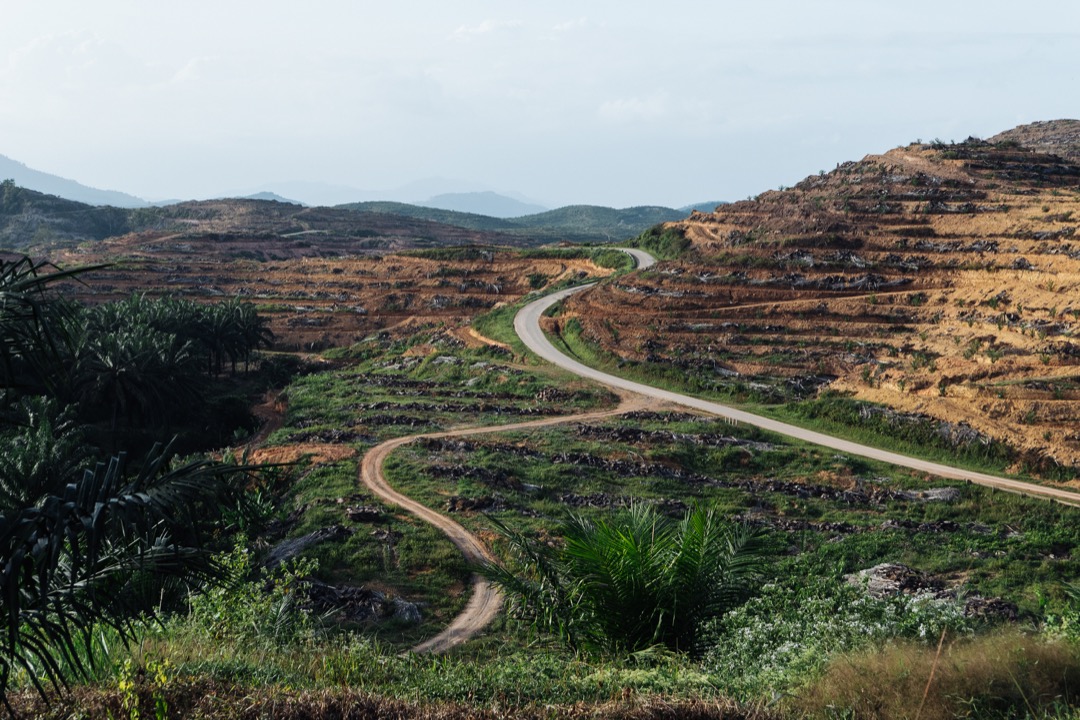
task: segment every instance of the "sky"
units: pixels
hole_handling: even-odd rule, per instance
[[[168,3],[125,0],[0,2],[0,153],[42,171],[151,199],[208,197],[280,187],[332,198],[331,185],[355,189],[359,200],[381,196],[420,200],[437,191],[491,190],[515,194],[550,207],[571,204],[680,206],[703,201],[737,200],[918,139],[984,137],[1031,121],[1080,117],[1080,3],[1075,0],[906,0],[902,3],[867,0],[642,1],[638,0],[382,0],[223,0]]]

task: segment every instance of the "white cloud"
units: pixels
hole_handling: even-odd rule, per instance
[[[614,123],[629,123],[641,121],[653,121],[661,119],[669,115],[671,107],[670,96],[665,92],[659,92],[644,97],[636,96],[614,99],[603,102],[598,109],[598,115],[603,120]]]
[[[177,83],[192,83],[197,82],[203,79],[205,75],[204,69],[212,65],[214,61],[213,58],[206,56],[196,57],[191,59],[173,75],[172,82]]]
[[[583,29],[589,26],[589,19],[584,16],[573,20],[570,20],[556,24],[552,29],[557,32],[568,32]]]
[[[517,20],[509,21],[501,21],[488,19],[474,26],[463,25],[454,30],[453,36],[459,38],[465,38],[490,34],[502,30],[511,29],[521,27],[523,23]]]

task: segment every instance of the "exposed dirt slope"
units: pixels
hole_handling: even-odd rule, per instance
[[[1031,123],[998,134],[988,140],[992,143],[1013,143],[1037,151],[1057,155],[1070,160],[1080,160],[1080,120],[1064,119]]]
[[[973,140],[959,144],[912,145],[838,166],[833,172],[810,177],[789,190],[774,191],[666,226],[691,239],[693,253],[578,296],[567,304],[571,316],[578,315],[586,336],[628,360],[652,360],[722,385],[726,383],[760,401],[781,401],[811,396],[822,387],[849,390],[864,398],[971,427],[1029,453],[1069,464],[1080,464],[1080,237],[1080,164],[1004,142],[997,144]],[[1044,137],[1058,137],[1060,126],[1051,125]]]
[[[414,328],[432,323],[461,324],[501,303],[513,301],[544,283],[552,283],[580,273],[602,277],[612,272],[583,259],[525,258],[512,252],[477,248],[470,259],[450,260],[404,255],[333,257],[308,257],[269,261],[230,257],[213,243],[173,242],[151,247],[130,238],[105,241],[89,249],[55,254],[52,258],[60,267],[113,261],[116,265],[93,273],[71,289],[79,297],[93,303],[126,297],[135,292],[151,295],[175,295],[212,301],[238,296],[258,304],[260,311],[270,317],[278,349],[316,351],[335,346],[347,346],[376,331]]]

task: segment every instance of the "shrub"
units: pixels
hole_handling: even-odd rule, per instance
[[[608,521],[592,522],[573,514],[560,527],[561,544],[557,547],[530,539],[501,525],[513,556],[507,567],[490,564],[483,569],[510,597],[512,614],[531,623],[535,629],[559,635],[571,648],[616,653],[636,652],[660,644],[674,650],[692,650],[702,621],[722,614],[746,598],[751,581],[756,578],[764,552],[758,537],[746,529],[726,526],[711,512],[698,508],[677,523],[659,514],[653,506],[637,504]]]
[[[703,655],[703,665],[708,672],[717,678],[725,690],[743,696],[754,696],[790,690],[821,670],[830,657],[838,653],[880,644],[897,637],[934,642],[945,627],[955,632],[970,632],[973,622],[964,617],[962,605],[956,602],[902,595],[885,599],[872,598],[860,588],[848,585],[837,578],[806,576],[797,569],[789,581],[765,585],[755,597],[706,627],[703,644],[708,646]]]

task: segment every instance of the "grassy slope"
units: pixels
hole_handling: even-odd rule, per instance
[[[806,526],[802,530],[768,529],[779,555],[769,574],[774,582],[812,586],[827,598],[839,592],[838,575],[882,561],[900,561],[943,576],[963,577],[971,590],[1013,598],[1031,619],[1061,607],[1060,578],[1077,575],[1077,560],[1060,548],[1078,546],[1076,511],[961,484],[958,502],[932,505],[891,499],[883,504],[854,504],[757,485],[770,481],[843,486],[862,478],[889,489],[923,489],[922,479],[885,466],[842,457],[755,431],[676,414],[643,416],[598,424],[596,432],[647,432],[647,440],[598,439],[572,427],[475,438],[464,444],[405,446],[387,464],[392,483],[443,511],[451,494],[474,498],[492,494],[491,480],[504,474],[515,482],[494,488],[508,505],[494,516],[534,531],[548,531],[565,510],[564,495],[701,501],[733,514],[756,514]],[[703,707],[701,717],[747,717],[722,698],[734,692],[758,704],[774,688],[787,689],[819,672],[826,649],[843,649],[844,645],[814,645],[816,662],[785,673],[753,664],[753,655],[709,655],[703,659],[659,657],[643,661],[575,658],[502,622],[491,636],[441,659],[396,656],[397,649],[428,631],[390,627],[375,643],[369,630],[359,634],[304,634],[285,641],[224,626],[212,641],[203,627],[179,621],[145,637],[137,651],[137,662],[169,662],[165,680],[143,679],[138,687],[148,703],[158,694],[179,709],[198,688],[216,687],[222,696],[293,698],[297,707],[341,701],[340,687],[374,695],[371,701],[384,704],[410,699],[432,712],[450,712],[438,703],[463,703],[471,716],[498,707],[522,717],[538,705],[587,704],[564,713],[601,712],[597,704],[628,697],[657,707],[687,699],[721,702]],[[287,424],[271,438],[271,447],[286,447],[336,429],[364,434],[343,442],[361,451],[383,437],[462,424],[511,421],[513,412],[481,410],[484,402],[520,408],[534,407],[540,390],[556,389],[575,393],[545,406],[557,415],[611,400],[557,375],[509,366],[498,352],[465,350],[435,336],[397,345],[374,339],[347,352],[357,364],[301,378],[290,388]],[[368,578],[426,603],[424,613],[444,618],[460,601],[445,597],[466,571],[441,541],[385,507],[386,521],[375,527],[402,533],[391,563],[363,525],[353,540],[315,551],[327,579]],[[355,459],[311,466],[292,490],[282,511],[305,507],[293,536],[336,520],[337,500],[355,491]],[[777,639],[770,628],[797,606],[803,616],[808,606],[784,601],[780,606],[766,604],[743,620],[738,638],[749,632],[756,647]],[[647,464],[654,470],[638,472],[553,461],[562,453]],[[120,702],[120,664],[102,670],[103,685],[84,704]],[[961,529],[950,533],[880,528],[887,521],[955,522]],[[718,434],[763,445],[702,447],[691,439]],[[669,467],[712,478],[715,482],[683,482],[656,470]],[[483,532],[490,527],[481,513],[456,513],[458,520]],[[890,632],[917,633],[918,625],[892,624]],[[480,475],[452,477],[458,467],[480,470]],[[582,512],[607,515],[610,507],[584,507]],[[725,641],[721,627],[717,647],[743,647]],[[389,416],[411,425],[383,424]],[[1025,672],[1005,663],[1002,672]],[[476,408],[447,408],[452,401]],[[123,664],[122,650],[109,662]],[[844,522],[856,530],[836,530]]]

